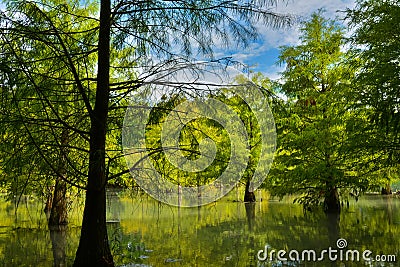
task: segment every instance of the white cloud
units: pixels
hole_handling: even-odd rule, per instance
[[[295,45],[299,44],[299,39],[300,33],[299,24],[296,24],[291,27],[280,29],[273,29],[269,27],[261,24],[257,27],[262,38],[256,43],[252,44],[246,49],[238,52],[232,55],[235,60],[241,61],[250,64],[253,62],[262,62],[271,49],[275,49],[285,45]],[[293,15],[301,20],[305,20],[312,15],[311,14],[319,9],[325,10],[324,16],[333,19],[337,17],[340,19],[343,18],[343,13],[337,12],[346,10],[346,8],[351,8],[355,5],[354,0],[292,0],[285,4],[278,0],[278,6],[272,9],[274,12]],[[275,66],[269,66],[259,70],[268,74],[270,78],[279,77],[278,72],[283,68]]]
[[[337,18],[342,19],[343,17],[343,13],[337,11],[343,11],[354,6],[354,0],[291,0],[286,4],[280,3],[273,11],[284,14],[291,14],[301,19],[299,20],[305,20],[311,16],[311,14],[320,9],[325,10],[324,16],[333,19]],[[296,24],[292,27],[283,29],[275,30],[265,26],[261,25],[258,27],[267,50],[268,48],[276,48],[283,45],[294,45],[298,43],[300,33],[298,24]]]
[[[263,74],[267,77],[273,80],[278,80],[282,77],[281,76],[279,73],[283,71],[285,67],[284,66],[272,65],[273,66],[269,66],[266,70],[265,69]]]
[[[244,62],[250,59],[261,55],[265,50],[264,44],[260,43],[252,43],[245,49],[245,53],[242,52],[244,51],[239,51],[236,53],[232,54],[232,57],[236,60],[242,62]]]
[[[293,14],[299,16],[306,17],[310,15],[319,9],[323,9],[326,10],[326,16],[333,18],[338,15],[337,11],[342,11],[349,7],[354,7],[354,0],[292,0],[285,4],[279,2],[277,7],[275,10],[276,12],[287,13]]]

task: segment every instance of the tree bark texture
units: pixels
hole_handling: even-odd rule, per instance
[[[105,150],[108,110],[109,99],[110,43],[111,7],[110,0],[102,0],[100,8],[100,24],[98,50],[98,63],[97,86],[95,102],[95,106],[90,116],[91,121],[90,138],[90,146],[89,169],[85,205],[82,224],[81,235],[79,245],[74,263],[75,267],[81,266],[92,267],[107,267],[114,266],[113,260],[109,245],[106,224],[106,189],[107,180],[105,166]]]

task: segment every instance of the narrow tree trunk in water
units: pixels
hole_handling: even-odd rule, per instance
[[[44,211],[46,215],[46,217],[48,220],[50,215],[52,204],[53,198],[53,194],[54,188],[53,191],[49,185],[49,188],[47,188],[46,197],[46,201]]]
[[[54,226],[63,225],[67,224],[67,205],[66,194],[67,188],[65,182],[60,178],[58,178],[55,185],[54,190],[53,198],[52,202],[50,215],[49,217],[48,224],[50,228]]]
[[[381,193],[383,195],[391,195],[392,193],[391,187],[390,184],[386,184],[386,186],[382,188]]]
[[[250,191],[250,181],[248,181],[250,180],[246,181],[245,192],[244,198],[244,202],[255,202],[256,200],[255,196],[254,191]]]
[[[63,225],[67,224],[67,200],[66,198],[67,186],[64,180],[66,175],[66,156],[68,152],[65,146],[69,143],[68,136],[68,130],[63,130],[61,137],[61,145],[60,149],[58,173],[59,177],[57,177],[55,184],[51,203],[50,214],[48,221],[49,228],[60,226],[58,225]]]
[[[336,213],[340,212],[341,207],[340,206],[340,201],[338,192],[336,188],[332,187],[327,190],[324,201],[324,210],[329,213],[332,212],[332,213]]]
[[[100,11],[100,28],[99,33],[98,56],[97,88],[96,92],[95,107],[91,115],[90,144],[89,167],[88,179],[85,204],[80,240],[74,263],[74,267],[109,267],[114,265],[109,245],[106,224],[106,188],[107,181],[105,167],[105,153],[106,131],[108,111],[109,93],[110,48],[110,32],[111,4],[110,0],[102,0]]]
[[[255,170],[250,171],[253,168],[256,162],[255,162],[253,157],[251,154],[255,146],[252,145],[253,135],[253,125],[252,120],[249,120],[249,127],[248,131],[249,137],[250,153],[249,157],[248,168],[249,168],[250,165],[250,168],[251,169],[247,169],[248,172],[249,170],[253,175]],[[253,188],[250,188],[250,183],[251,177],[246,177],[245,191],[244,198],[244,202],[255,202],[256,200]]]

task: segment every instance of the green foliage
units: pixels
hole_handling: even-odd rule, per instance
[[[356,8],[347,10],[347,18],[350,25],[354,28],[354,33],[351,38],[352,52],[357,60],[354,62],[360,66],[359,72],[354,83],[353,94],[358,106],[363,106],[369,109],[368,120],[371,122],[365,126],[365,131],[373,133],[367,137],[372,140],[371,145],[372,149],[376,151],[380,151],[383,155],[381,159],[382,163],[390,168],[398,168],[400,141],[399,133],[400,117],[399,111],[400,105],[400,82],[399,78],[400,72],[400,64],[399,60],[400,56],[400,30],[398,26],[400,22],[400,5],[399,1],[368,1],[357,1]]]
[[[216,149],[216,153],[214,161],[207,168],[200,172],[187,172],[180,169],[171,164],[163,152],[163,148],[161,142],[162,126],[165,122],[165,118],[172,112],[180,112],[175,109],[180,103],[191,100],[174,95],[159,104],[151,111],[149,122],[146,128],[146,145],[149,151],[159,151],[159,153],[154,153],[151,157],[153,164],[162,177],[168,179],[177,184],[185,186],[204,185],[220,176],[225,170],[229,161],[231,152],[230,139],[225,129],[217,122],[213,120],[205,118],[201,118],[191,121],[184,126],[180,134],[179,141],[179,151],[176,153],[182,153],[188,160],[196,160],[201,154],[199,144],[205,139],[210,139],[215,143]]]
[[[361,191],[367,190],[372,185],[367,175],[373,166],[369,163],[375,155],[368,155],[362,150],[356,150],[356,137],[360,137],[363,133],[353,125],[359,125],[367,122],[364,111],[350,108],[352,94],[350,85],[355,71],[345,63],[345,54],[340,50],[343,43],[343,29],[333,21],[323,18],[321,12],[312,15],[310,20],[303,23],[301,39],[301,45],[281,48],[280,63],[286,63],[281,90],[287,98],[285,102],[286,112],[277,113],[275,117],[278,130],[278,148],[268,185],[273,194],[281,196],[289,194],[299,194],[298,201],[308,207],[322,204],[326,205],[329,200],[338,193],[344,198],[350,192],[357,195]]]
[[[12,129],[13,133],[24,129],[45,167],[60,178],[66,176],[64,180],[74,186],[82,188],[88,187],[82,230],[81,240],[74,265],[84,265],[113,266],[113,260],[109,249],[105,220],[105,188],[110,180],[128,172],[119,168],[122,157],[119,136],[115,131],[121,128],[121,104],[125,104],[123,98],[137,89],[141,82],[133,73],[133,66],[139,64],[146,69],[149,55],[157,54],[172,60],[183,58],[188,61],[194,46],[200,54],[211,58],[216,38],[226,44],[234,43],[245,44],[257,36],[255,22],[259,21],[276,27],[289,22],[289,16],[280,16],[269,10],[270,5],[274,5],[276,1],[245,1],[241,2],[209,1],[117,1],[44,0],[40,1],[8,1],[7,11],[1,12],[1,23],[2,61],[1,66],[12,66],[11,71],[16,73],[19,84],[12,87],[14,99],[19,103],[15,108],[23,127]],[[199,132],[189,142],[203,137]],[[42,134],[43,130],[50,134],[50,138]],[[25,90],[19,89],[20,84]]]
[[[182,130],[179,137],[179,150],[175,153],[182,153],[188,160],[195,160],[199,158],[202,153],[200,145],[204,140],[209,139],[215,144],[216,150],[215,158],[209,166],[203,170],[198,172],[187,172],[173,166],[163,152],[162,135],[163,126],[168,115],[180,112],[178,107],[181,103],[194,101],[197,99],[185,98],[177,95],[173,95],[169,97],[163,96],[164,101],[160,103],[152,109],[146,129],[146,147],[149,152],[152,153],[151,158],[153,164],[162,177],[185,186],[204,185],[219,177],[226,169],[231,159],[231,145],[232,140],[227,131],[217,120],[206,118],[199,118],[191,121],[183,126]],[[239,122],[232,120],[226,120],[233,125],[237,124],[236,131],[240,131],[239,124],[243,124],[247,140],[242,140],[247,144],[247,150],[238,152],[243,156],[243,161],[239,164],[247,164],[243,176],[243,181],[246,182],[250,181],[254,174],[256,168],[262,168],[266,166],[258,166],[261,153],[261,130],[254,113],[245,101],[240,97],[232,93],[225,89],[220,89],[207,97],[214,99],[227,106],[238,115]],[[221,111],[217,109],[216,119],[220,116],[229,116]]]
[[[8,3],[7,10],[2,14],[3,28],[1,34],[3,62],[10,69],[2,74],[6,76],[6,83],[1,87],[3,98],[1,120],[1,135],[4,139],[1,143],[1,151],[4,162],[2,167],[5,174],[4,184],[11,195],[29,194],[33,193],[47,195],[56,177],[68,177],[70,184],[82,185],[87,157],[87,132],[88,118],[83,111],[85,107],[74,83],[86,71],[92,72],[94,66],[92,46],[96,39],[93,22],[85,18],[96,10],[92,8],[82,9],[70,7],[56,3],[53,9],[48,8],[48,3],[39,3],[14,1]],[[77,64],[73,69],[69,63]],[[74,8],[74,17],[70,14]],[[86,90],[91,91],[90,85]]]
[[[6,27],[1,31],[2,51],[1,63],[6,67],[1,72],[5,82],[1,87],[2,100],[1,111],[1,150],[3,161],[2,168],[5,175],[1,182],[10,195],[31,194],[48,195],[56,177],[63,176],[70,186],[85,187],[89,160],[89,135],[90,117],[87,111],[94,104],[95,90],[98,30],[98,21],[93,17],[98,11],[98,6],[93,2],[78,1],[67,4],[63,1],[48,1],[40,3],[27,1],[8,2],[7,11],[1,15]],[[127,90],[118,83],[122,78],[136,78],[135,74],[126,70],[132,68],[132,62],[127,62],[127,54],[132,52],[131,47],[117,51],[112,49],[111,62],[120,67],[112,70],[112,87],[118,89],[120,93],[114,93],[110,105],[110,115],[108,131],[107,154],[107,173],[110,177],[125,170],[125,165],[121,155],[120,132],[125,110],[119,107],[126,104],[124,98]],[[123,187],[132,184],[131,179],[119,175],[111,182]]]

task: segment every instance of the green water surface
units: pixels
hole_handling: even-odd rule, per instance
[[[292,250],[314,250],[318,253],[330,247],[338,250],[336,241],[341,238],[346,240],[347,246],[341,251],[352,250],[364,251],[369,249],[373,260],[376,255],[391,256],[399,256],[400,242],[400,199],[376,195],[364,196],[357,202],[350,202],[349,208],[345,206],[341,215],[327,215],[322,212],[304,213],[300,205],[292,204],[292,199],[286,199],[281,202],[268,198],[266,194],[257,195],[265,198],[260,202],[249,204],[234,201],[228,197],[207,206],[192,208],[180,208],[164,205],[144,196],[131,196],[125,192],[113,192],[108,197],[108,224],[109,240],[117,266],[143,267],[150,266],[319,266],[399,266],[398,261],[390,262],[338,260],[332,262],[326,254],[324,260],[316,262],[311,260],[297,261],[260,260],[256,257],[260,250],[283,250],[288,253]],[[81,211],[80,204],[72,205],[70,212],[70,224],[62,229],[50,232],[46,224],[46,217],[42,210],[43,206],[39,200],[27,199],[21,202],[16,214],[14,203],[2,200],[0,202],[0,266],[71,266],[78,243],[80,231]]]

